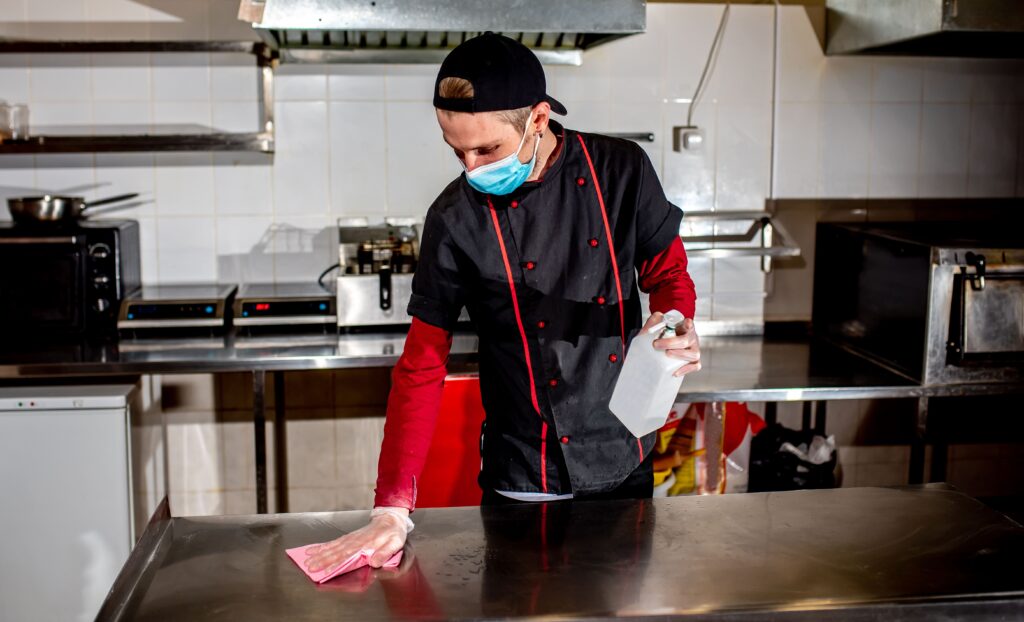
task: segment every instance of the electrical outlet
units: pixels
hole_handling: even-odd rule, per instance
[[[676,153],[685,151],[692,152],[699,152],[703,150],[704,136],[703,131],[696,126],[673,126],[673,149]]]

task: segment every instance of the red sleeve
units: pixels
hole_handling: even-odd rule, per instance
[[[416,501],[416,482],[425,464],[438,416],[447,363],[452,341],[451,333],[414,317],[402,354],[392,373],[392,386],[389,396],[379,465],[374,507],[386,506],[403,507],[413,511]]]
[[[696,294],[693,282],[687,271],[688,262],[685,250],[680,239],[676,236],[666,249],[639,266],[639,288],[650,295],[650,312],[664,312],[674,309],[680,311],[686,318],[693,318],[695,312]]]

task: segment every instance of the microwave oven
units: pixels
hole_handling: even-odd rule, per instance
[[[0,222],[0,334],[7,339],[29,339],[98,336],[115,332],[120,301],[141,287],[139,224],[134,220],[87,220],[60,226],[27,226]]]

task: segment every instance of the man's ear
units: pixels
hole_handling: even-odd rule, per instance
[[[533,118],[531,122],[533,126],[533,133],[546,133],[549,125],[551,110],[551,105],[547,102],[540,102],[533,108]]]

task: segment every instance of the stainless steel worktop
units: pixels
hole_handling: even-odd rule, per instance
[[[235,337],[194,339],[126,340],[104,344],[38,344],[0,347],[0,379],[36,377],[166,373],[208,373],[258,370],[275,371],[394,366],[404,347],[404,333],[369,333],[336,336],[260,338]],[[681,398],[690,401],[792,401],[913,397],[1015,392],[1022,387],[978,384],[926,387],[830,345],[814,343],[805,338],[775,338],[760,336],[723,336],[702,338],[702,370],[687,377],[681,387]],[[475,363],[478,340],[473,334],[458,334],[453,341],[451,360],[453,367],[464,368]]]
[[[309,581],[283,552],[286,548],[331,539],[365,524],[366,512],[351,512],[169,519],[154,521],[118,579],[99,619],[170,620],[311,620],[652,619],[810,620],[833,619],[1019,619],[1024,613],[1024,528],[973,499],[942,485],[896,489],[864,488],[602,502],[578,502],[419,510],[402,565],[393,571],[361,569],[318,586]]]
[[[251,372],[257,494],[257,513],[268,511],[268,493],[265,396],[266,376],[270,375],[275,386],[274,416],[279,423],[287,421],[282,371],[394,366],[404,347],[405,333],[383,332],[309,337],[245,338],[229,333],[226,337],[195,339],[125,340],[103,344],[0,344],[0,383],[16,383],[38,378],[114,375],[237,372]],[[774,402],[818,402],[820,416],[815,417],[819,429],[824,430],[824,403],[832,399],[917,398],[918,439],[912,445],[910,483],[924,482],[924,440],[927,435],[928,398],[945,396],[1024,393],[1021,384],[973,384],[926,386],[831,345],[799,337],[765,336],[711,336],[702,338],[702,370],[685,378],[678,398],[684,402],[762,401],[768,403],[767,419],[774,420]],[[288,511],[286,424],[273,426],[278,511]],[[448,371],[473,371],[477,362],[478,339],[473,334],[458,334],[454,337]],[[940,474],[944,468],[944,452],[933,453],[932,474]]]

